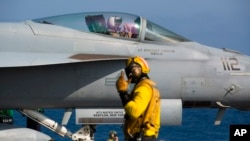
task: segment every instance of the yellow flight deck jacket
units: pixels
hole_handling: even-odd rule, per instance
[[[141,133],[146,136],[153,136],[157,137],[158,135],[159,130],[160,126],[160,94],[157,88],[155,83],[149,79],[146,79],[142,80],[136,85],[131,94],[131,99],[124,107],[126,113],[124,127],[125,139],[126,137],[133,138],[137,133],[141,134]]]

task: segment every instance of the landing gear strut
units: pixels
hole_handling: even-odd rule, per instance
[[[37,122],[45,127],[62,136],[62,137],[66,137],[65,136],[70,138],[74,141],[94,141],[95,125],[86,125],[84,126],[79,130],[75,133],[73,134],[69,131],[63,126],[59,124],[53,120],[34,110],[22,109],[23,110],[19,110],[22,114]]]

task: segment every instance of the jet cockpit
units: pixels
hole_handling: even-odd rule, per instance
[[[50,17],[38,19],[34,19],[33,22],[57,25],[73,29],[80,31],[97,33],[118,38],[144,42],[165,42],[169,43],[186,42],[190,40],[175,33],[156,24],[139,16],[134,15],[125,13],[119,13],[104,12],[100,13],[80,13],[72,14],[57,16]]]

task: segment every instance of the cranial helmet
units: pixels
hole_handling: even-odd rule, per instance
[[[134,56],[136,57],[132,57],[127,60],[126,65],[126,69],[128,69],[132,63],[134,63],[139,64],[142,70],[142,73],[146,74],[150,72],[150,69],[148,63],[147,64],[146,60],[139,56]]]
[[[112,134],[117,135],[117,132],[113,130],[110,131],[110,136]]]
[[[122,18],[120,17],[115,16],[113,17],[109,17],[108,22],[107,20],[107,24],[108,28],[112,29],[116,28],[120,26],[122,22]]]

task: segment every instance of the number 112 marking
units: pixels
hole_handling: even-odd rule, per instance
[[[236,71],[240,71],[240,69],[238,65],[239,65],[239,63],[237,59],[238,58],[221,58],[221,61],[223,65],[224,70],[227,71],[231,71],[229,70]]]

